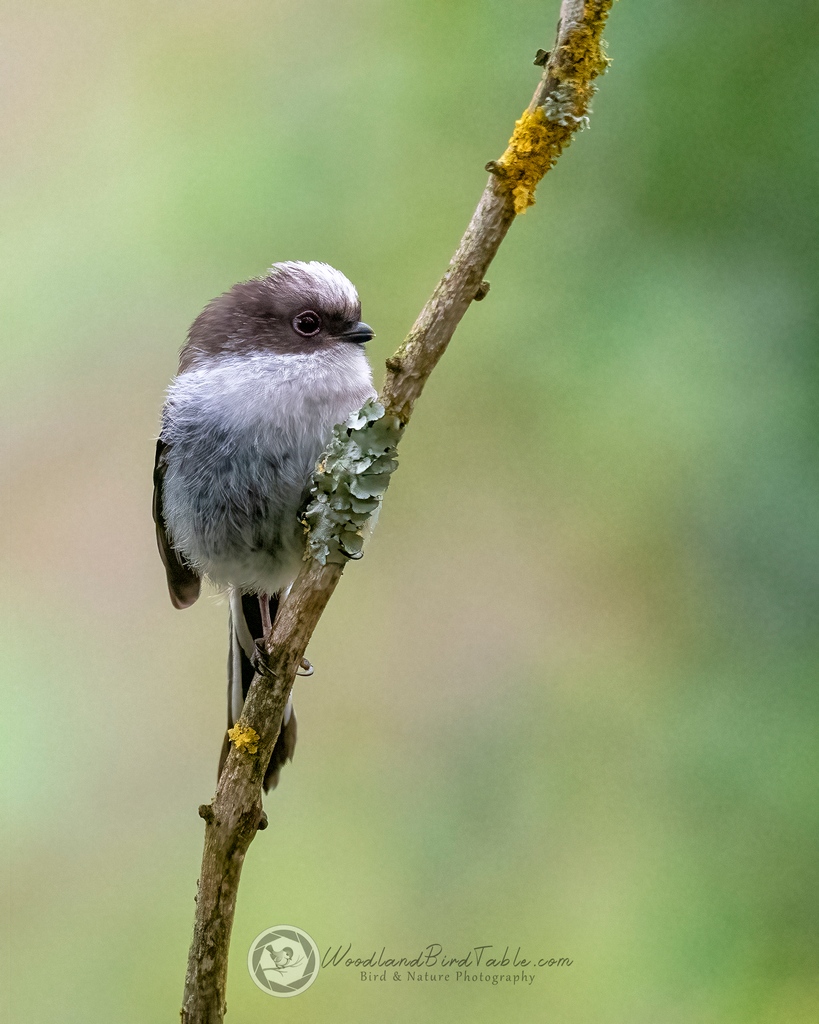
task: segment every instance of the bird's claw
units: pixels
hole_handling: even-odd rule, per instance
[[[263,674],[269,670],[270,659],[262,639],[257,639],[254,644],[255,648],[253,657],[251,660],[253,667],[259,673]],[[306,658],[302,658],[296,674],[299,676],[308,677],[314,675],[314,668],[310,661]]]
[[[269,670],[269,656],[262,639],[257,639],[254,643],[255,650],[251,663],[255,671],[264,674]]]

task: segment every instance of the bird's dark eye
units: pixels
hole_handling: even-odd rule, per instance
[[[293,326],[296,332],[304,336],[312,336],[318,333],[321,329],[321,321],[319,315],[313,311],[309,310],[298,314],[293,321]]]

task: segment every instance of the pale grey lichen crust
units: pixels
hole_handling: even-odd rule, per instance
[[[565,127],[575,124],[579,126],[580,131],[590,127],[590,121],[589,116],[592,112],[591,107],[587,105],[585,114],[576,117],[574,111],[579,104],[577,87],[573,81],[567,80],[560,83],[551,94],[547,95],[542,107],[548,120]],[[596,87],[591,83],[586,86],[586,92],[590,98],[596,91]]]
[[[311,491],[312,498],[303,515],[303,521],[308,532],[305,559],[313,557],[321,564],[340,563],[361,557],[364,527],[381,502],[392,473],[397,467],[396,448],[405,426],[396,416],[386,416],[384,408],[376,399],[371,399],[345,422],[335,427],[333,437],[315,471]]]

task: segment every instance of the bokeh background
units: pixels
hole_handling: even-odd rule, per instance
[[[592,129],[578,137],[500,250],[487,301],[471,309],[417,408],[378,529],[364,562],[350,567],[309,648],[317,675],[297,683],[300,747],[268,809],[273,825],[251,845],[233,934],[229,1021],[544,1021],[562,1024],[813,1024],[819,1020],[817,838],[819,483],[817,452],[817,10],[800,0],[667,4],[621,0],[606,32],[614,62],[596,97]],[[282,258],[327,259],[355,280],[378,338],[369,346],[377,377],[445,267],[485,181],[484,162],[499,155],[538,77],[531,56],[552,41],[558,0],[234,1],[34,0],[6,8],[2,70],[4,429],[3,766],[8,1020],[18,1024],[140,1024],[177,1019],[203,835],[196,807],[211,797],[223,727],[226,606],[211,595],[183,615],[170,608],[150,517],[152,449],[163,395],[188,325],[209,298]],[[361,983],[355,971],[327,970],[302,998],[273,1001],[249,981],[246,949],[262,928],[285,921],[306,928],[323,948],[340,943],[410,955],[432,941],[454,952],[485,943],[574,958],[570,969],[541,971],[532,987]]]

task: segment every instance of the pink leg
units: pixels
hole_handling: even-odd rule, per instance
[[[271,633],[272,626],[268,596],[265,594],[259,594],[258,597],[260,607],[261,619],[264,637],[266,637]]]

